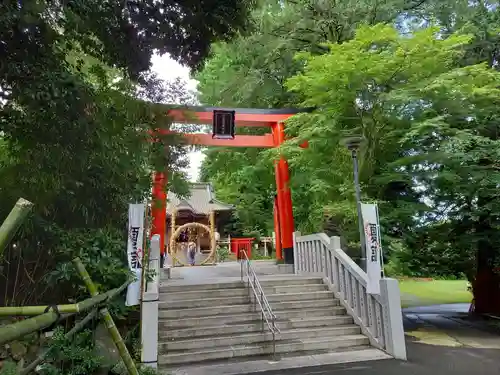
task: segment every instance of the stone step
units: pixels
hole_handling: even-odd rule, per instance
[[[160,299],[159,306],[160,309],[178,309],[182,308],[186,309],[195,308],[208,307],[230,305],[234,305],[251,304],[251,299],[245,292],[245,296],[227,297],[207,298],[203,298],[197,299],[165,301]]]
[[[235,324],[246,323],[260,320],[261,312],[250,312],[236,313],[225,315],[201,316],[190,317],[174,316],[174,318],[168,315],[168,310],[159,310],[159,320],[160,329],[180,328],[203,327],[214,326],[224,324]],[[345,308],[338,306],[334,306],[327,309],[314,307],[307,308],[286,310],[279,310],[273,311],[277,317],[277,321],[284,321],[290,319],[303,319],[313,317],[329,317],[347,314]],[[223,314],[227,314],[226,310]]]
[[[350,348],[337,348],[335,352],[315,351],[306,351],[289,355],[277,355],[277,360],[270,360],[270,356],[228,359],[213,363],[209,362],[171,366],[168,367],[168,374],[175,375],[219,375],[223,374],[228,375],[253,374],[287,374],[291,370],[294,374],[304,373],[315,374],[319,375],[336,374],[336,372],[321,369],[317,366],[324,366],[341,365],[338,369],[338,373],[348,375],[351,372],[357,373],[366,369],[370,374],[368,361],[373,361],[388,360],[395,361],[392,357],[381,350],[373,348],[369,346],[357,346]],[[360,362],[365,362],[357,365]]]
[[[263,355],[268,355],[273,353],[273,342],[270,342],[212,348],[202,349],[194,351],[188,351],[174,352],[167,354],[159,355],[157,363],[161,366],[186,363],[202,362],[205,361],[227,359],[237,357],[243,357]],[[368,338],[362,335],[347,335],[343,336],[314,338],[302,340],[276,341],[276,354],[316,350],[334,350],[340,348],[354,347],[369,344]]]
[[[221,306],[230,305],[247,304],[254,300],[255,296],[252,294],[250,298],[246,292],[244,296],[226,297],[214,297],[206,298],[178,300],[176,299],[171,300],[169,299],[164,300],[160,299],[159,308],[165,309],[191,308]],[[333,294],[329,291],[314,291],[314,292],[271,294],[265,294],[272,308],[278,302],[306,300],[333,299]]]
[[[271,287],[263,286],[264,291],[266,294],[275,294],[294,293],[307,292],[324,291],[329,289],[325,284],[307,284],[305,285],[295,285],[275,286]]]
[[[247,288],[240,285],[240,287],[236,288],[223,288],[219,289],[197,290],[187,290],[180,292],[160,292],[160,301],[170,301],[193,300],[211,298],[245,297],[249,295]]]
[[[160,301],[196,300],[210,298],[224,298],[243,297],[254,293],[246,287],[241,287],[236,288],[211,289],[209,290],[186,290],[179,292],[160,292]],[[309,293],[323,291],[328,291],[327,287],[323,284],[308,284],[304,285],[274,286],[263,286],[263,288],[265,295],[280,294],[286,294]]]
[[[160,294],[163,293],[180,293],[194,291],[207,291],[221,289],[232,289],[234,288],[239,289],[244,287],[244,283],[239,280],[233,280],[235,281],[213,282],[209,282],[201,284],[195,283],[190,284],[182,283],[175,283],[171,281],[165,281],[161,282],[159,290]]]
[[[262,330],[262,320],[255,321],[241,324],[219,325],[204,327],[200,329],[199,327],[185,328],[178,329],[174,327],[170,329],[160,330],[159,335],[160,339],[178,339],[198,337],[205,337],[240,333],[251,332],[258,332]],[[347,315],[337,315],[333,316],[310,317],[291,319],[284,321],[277,321],[276,324],[280,330],[304,328],[309,327],[328,327],[353,324],[353,318]]]
[[[231,305],[221,305],[217,306],[201,307],[186,309],[182,308],[178,309],[170,309],[167,303],[159,303],[159,318],[176,319],[183,320],[187,318],[197,317],[198,318],[204,318],[210,316],[218,316],[222,310],[226,314],[248,313],[254,311],[253,305],[249,304]]]
[[[272,308],[274,309],[275,303],[291,301],[301,301],[305,300],[309,301],[314,300],[330,299],[334,299],[333,293],[329,291],[314,291],[312,292],[286,293],[278,294],[265,294],[266,297]],[[250,298],[251,298],[252,302],[255,297],[253,293]]]
[[[222,310],[226,314],[251,312],[255,310],[253,304],[228,305],[224,305],[205,307],[201,307],[186,309],[182,308],[178,309],[170,309],[167,303],[159,303],[159,318],[178,318],[182,319],[190,317],[206,317],[212,315],[218,315]],[[319,308],[321,307],[325,308],[337,306],[340,304],[338,299],[329,298],[331,299],[311,300],[288,301],[282,302],[276,302],[272,303],[273,312],[280,310],[299,309],[303,309],[311,307]]]
[[[241,324],[219,325],[204,327],[200,329],[199,327],[185,328],[173,328],[159,331],[159,337],[163,339],[177,339],[197,337],[203,337],[249,332],[258,332],[262,330],[262,320],[256,320],[251,322]],[[276,321],[276,324],[280,330],[304,328],[307,327],[327,327],[353,324],[353,318],[347,315],[336,315],[332,316],[311,317],[291,319],[284,321]]]
[[[318,277],[290,275],[291,276],[278,276],[274,277],[264,276],[258,276],[258,279],[261,285],[264,289],[269,288],[281,287],[285,288],[298,286],[297,287],[308,285],[324,285],[322,277]]]
[[[273,335],[265,325],[265,331],[258,332],[242,333],[230,335],[219,335],[214,337],[196,338],[181,339],[164,341],[159,342],[159,353],[171,353],[174,351],[199,350],[207,348],[234,346],[265,342],[273,340]],[[276,340],[278,341],[311,339],[321,337],[334,337],[360,334],[361,330],[358,326],[353,324],[347,326],[325,327],[311,327],[298,329],[286,330],[276,334]]]
[[[192,291],[214,290],[223,289],[242,288],[245,284],[238,280],[229,281],[225,280],[224,281],[208,282],[202,284],[196,283],[189,284],[183,283],[177,283],[170,281],[165,281],[160,284],[160,293],[170,293]],[[269,287],[298,286],[316,284],[324,285],[322,278],[318,277],[300,276],[295,275],[287,276],[266,276],[259,276],[259,280],[263,288]]]

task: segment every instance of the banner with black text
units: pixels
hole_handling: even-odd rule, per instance
[[[372,294],[380,294],[381,266],[381,257],[382,253],[381,242],[379,218],[378,213],[378,209],[376,204],[361,204],[361,211],[363,223],[366,257],[366,271],[368,278],[367,293]]]
[[[127,254],[129,266],[131,270],[136,276],[136,280],[129,285],[127,290],[126,305],[131,306],[138,305],[140,300],[140,291],[142,267],[144,230],[145,218],[145,204],[129,204],[128,238],[127,249]]]

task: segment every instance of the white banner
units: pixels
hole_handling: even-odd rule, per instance
[[[382,251],[381,244],[380,227],[378,213],[378,209],[376,204],[361,204],[361,211],[365,236],[366,262],[366,271],[368,278],[367,293],[372,294],[380,294],[381,266],[381,257]]]
[[[145,204],[129,204],[128,242],[127,245],[127,254],[129,266],[132,272],[136,275],[137,279],[128,286],[126,302],[126,306],[131,306],[138,305],[140,300],[141,270],[142,266],[145,212]]]
[[[136,278],[136,280],[130,283],[127,288],[126,299],[126,306],[134,306],[139,305],[140,301],[141,283],[141,278],[142,274],[141,269],[137,269],[133,271],[133,272]]]

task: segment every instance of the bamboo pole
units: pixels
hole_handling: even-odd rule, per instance
[[[215,243],[216,239],[215,238],[215,231],[216,227],[215,218],[215,213],[212,209],[209,214],[209,218],[210,234],[209,232],[210,244]],[[218,262],[217,252],[216,250],[212,256],[212,263],[214,263]]]
[[[48,327],[57,321],[59,317],[58,313],[54,311],[50,311],[35,317],[4,326],[0,328],[0,345],[4,344],[17,339],[25,335]]]
[[[176,230],[176,217],[177,211],[175,208],[172,210],[171,217],[171,227],[169,243],[169,250],[172,261],[172,267],[175,267],[177,262],[177,258],[176,257],[177,253],[177,249],[175,245],[175,241],[174,236],[173,236]]]
[[[144,281],[146,277],[149,266],[149,249],[147,245],[148,220],[149,210],[149,206],[146,202],[145,209],[144,226],[143,235],[142,254],[141,266],[142,264],[141,272],[140,295],[141,301],[145,290],[147,291],[147,282]]]
[[[65,335],[65,339],[71,339],[73,335],[77,333],[84,328],[87,324],[89,322],[96,316],[97,310],[93,310],[83,319],[79,322],[69,331]],[[26,375],[33,371],[37,366],[43,362],[45,358],[51,351],[54,347],[50,347],[42,353],[32,362],[27,366],[21,370],[19,375]]]
[[[40,315],[11,324],[0,327],[0,345],[20,338],[25,335],[48,327],[56,322],[61,317],[61,313],[53,309],[46,312],[47,306],[33,306],[30,312],[34,312],[37,308],[41,315]],[[91,298],[74,305],[65,305],[68,306],[76,306],[75,310],[64,312],[65,317],[84,311],[96,306],[100,303],[115,296],[121,292],[128,285],[128,281],[120,287],[112,290],[104,294],[98,298]]]
[[[137,368],[110,314],[107,308],[104,307],[99,310],[99,312],[105,323],[109,333],[113,340],[128,371],[129,375],[139,375]],[[73,262],[78,272],[82,278],[91,296],[98,296],[98,291],[95,285],[91,279],[84,265],[79,258],[75,258]]]
[[[32,208],[34,204],[22,198],[19,198],[9,214],[4,221],[0,227],[0,258],[1,258],[5,249],[12,239]]]
[[[60,314],[79,313],[87,310],[92,307],[93,307],[102,302],[112,298],[123,291],[128,286],[129,282],[126,282],[120,287],[107,292],[74,304],[57,305],[56,307]],[[15,307],[0,307],[0,317],[11,316],[35,316],[46,313],[49,306],[27,306],[19,307],[13,306]]]
[[[11,307],[0,307],[0,317],[21,316],[37,316],[45,313],[50,306],[24,306],[22,307],[14,306]],[[80,303],[76,304],[71,304],[57,305],[57,310],[62,314],[73,313],[77,313],[81,311],[85,310],[85,308],[82,309],[81,304],[88,301],[92,301],[96,300],[96,304],[106,299],[103,294],[103,296],[98,296],[101,297],[97,299],[91,298]]]

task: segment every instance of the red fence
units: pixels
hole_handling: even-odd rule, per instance
[[[242,250],[246,251],[248,258],[251,258],[252,247],[252,243],[254,240],[254,238],[231,238],[231,243],[230,247],[232,253],[236,254],[238,259],[241,257],[240,252]]]

